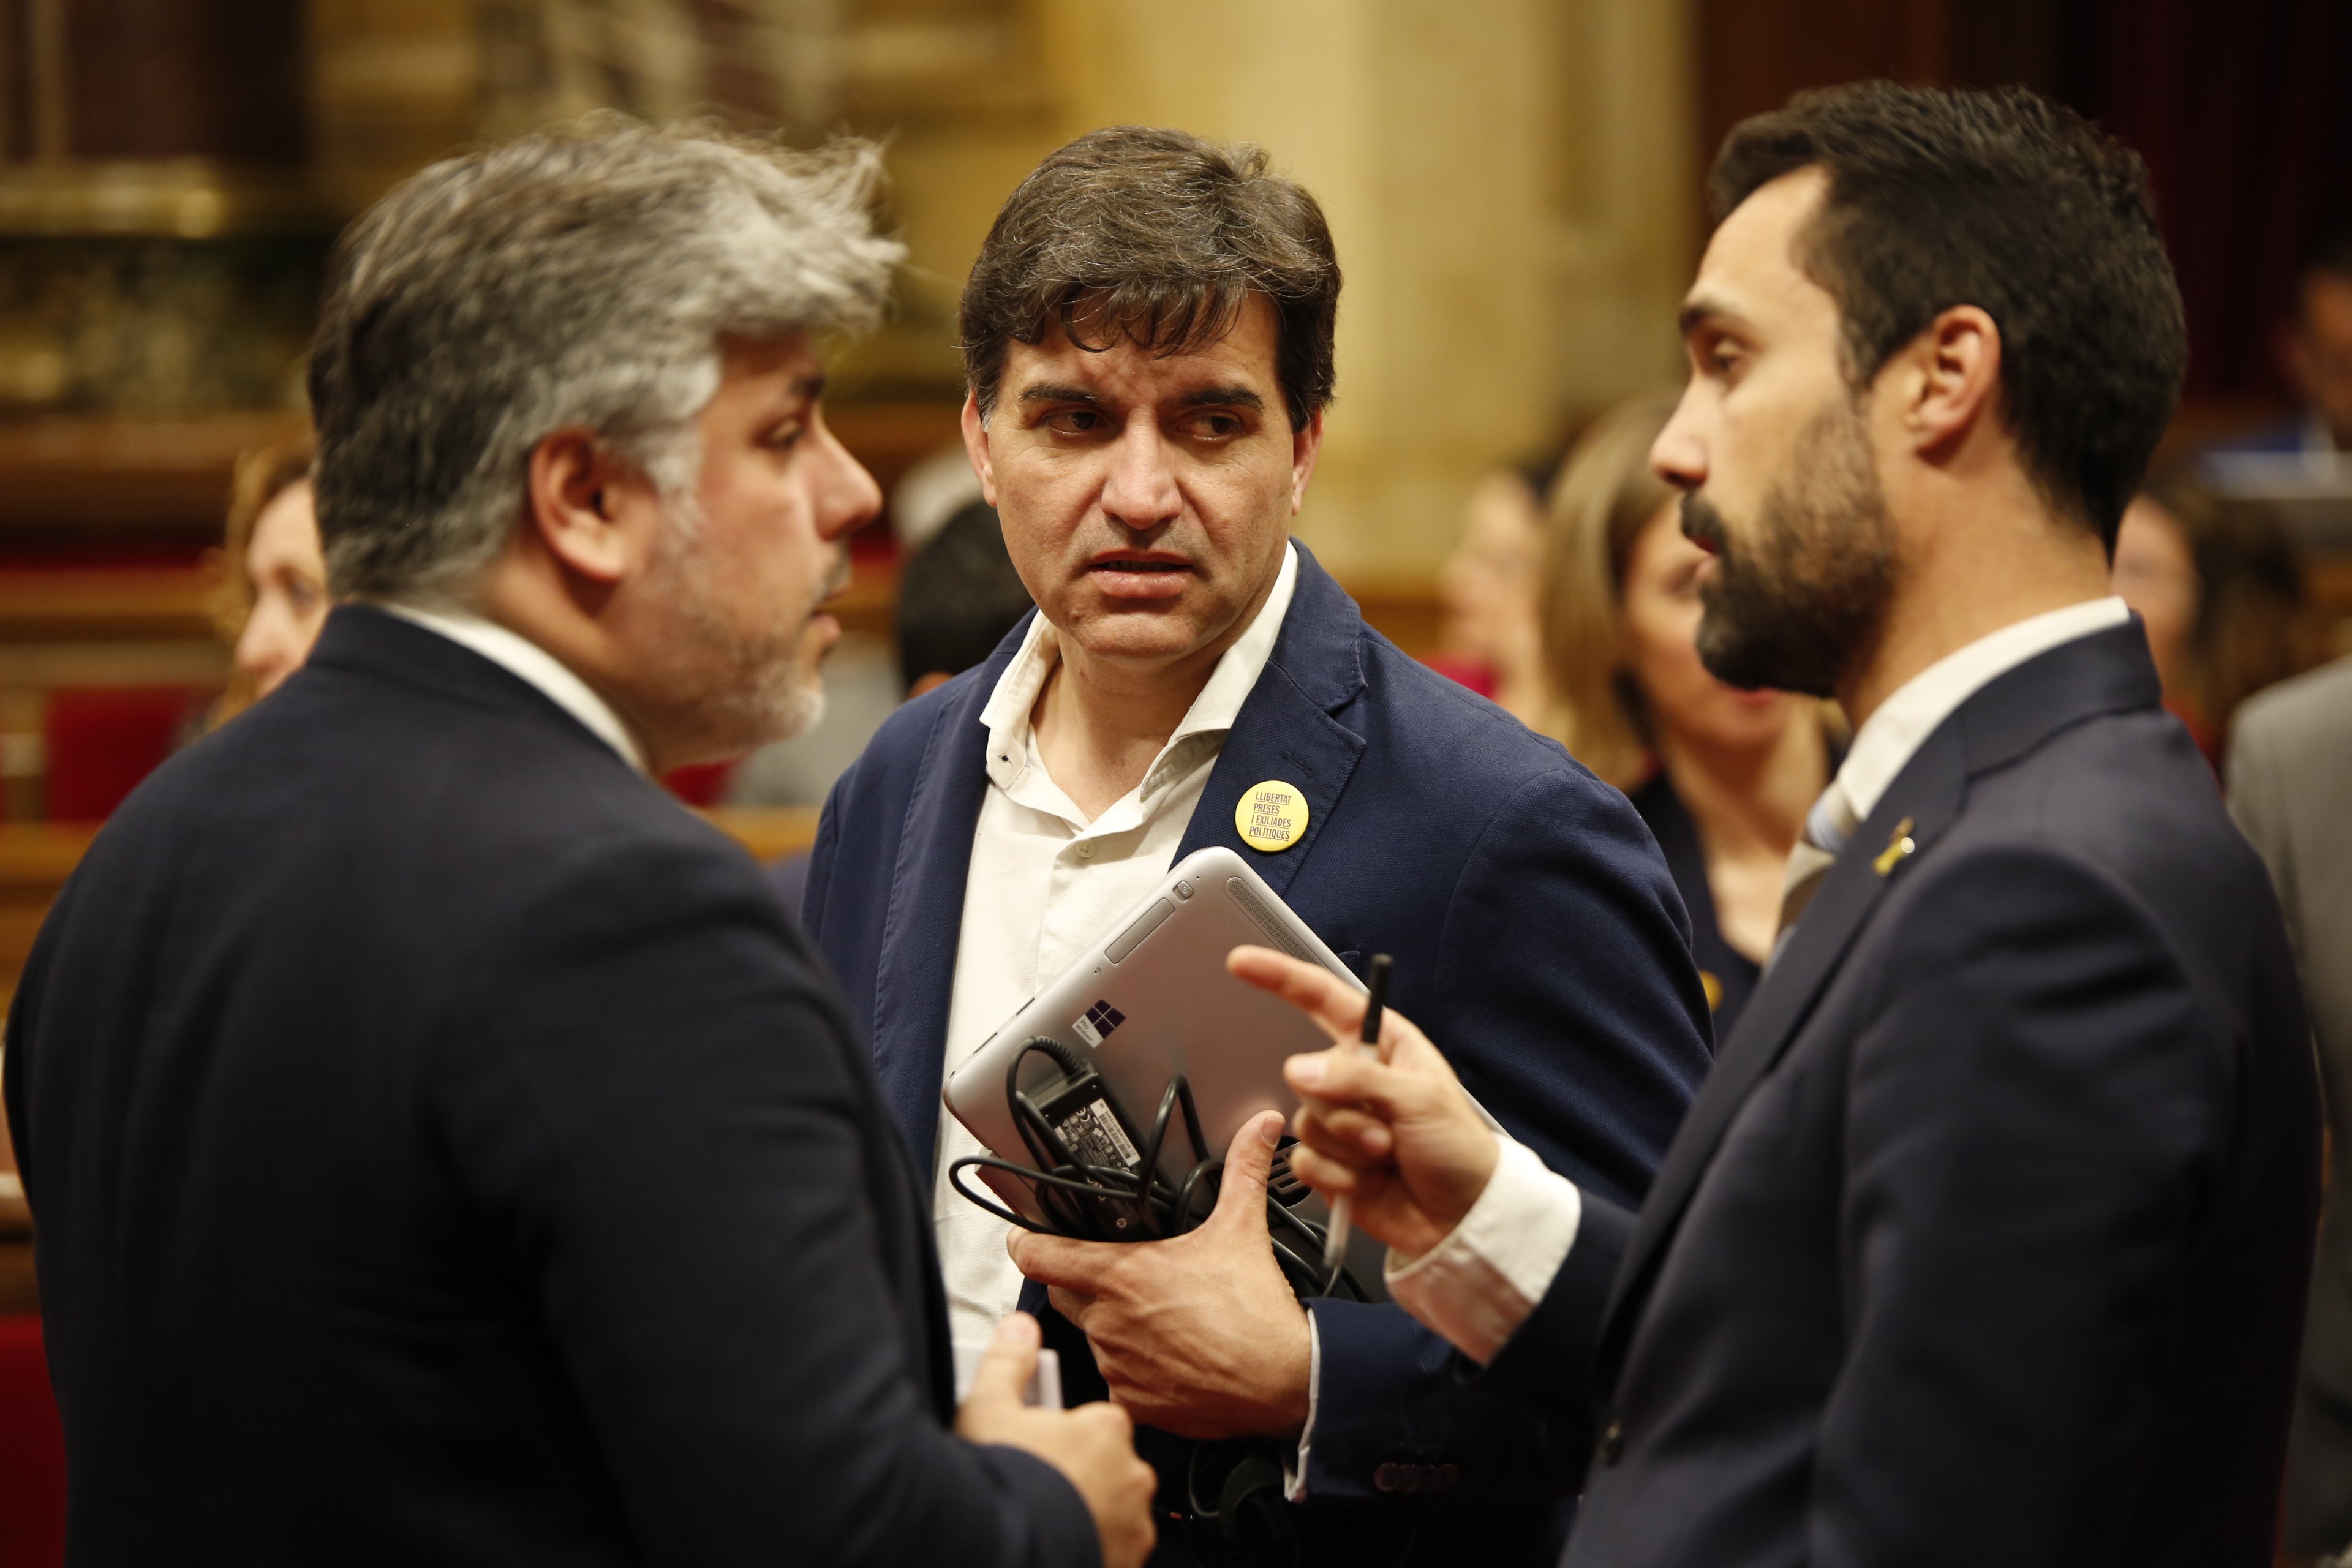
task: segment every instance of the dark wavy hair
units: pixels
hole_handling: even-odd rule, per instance
[[[2189,348],[2180,296],[2158,230],[2145,166],[2136,154],[2074,112],[2019,87],[1990,92],[1909,88],[1878,80],[1796,95],[1786,109],[1745,120],[1729,135],[1713,171],[1710,194],[1718,218],[1777,177],[1816,165],[1829,177],[1826,200],[1797,252],[1801,266],[1839,302],[1849,384],[1859,389],[1943,310],[1965,303],[1986,310],[2001,333],[2001,406],[2030,477],[2054,508],[2095,531],[2112,552],[2116,530],[2177,403]]]
[[[1276,370],[1293,428],[1301,428],[1332,399],[1335,385],[1334,337],[1340,273],[1326,218],[1313,196],[1294,182],[1270,173],[1264,151],[1248,144],[1223,145],[1178,131],[1119,125],[1088,133],[1049,155],[1009,197],[987,237],[961,298],[960,330],[968,381],[983,418],[993,409],[1010,342],[1040,343],[1057,326],[1079,347],[1096,352],[1123,341],[1160,355],[1195,352],[1224,336],[1254,293],[1270,300],[1277,321]]]

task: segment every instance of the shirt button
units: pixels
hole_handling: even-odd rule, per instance
[[[1091,859],[1095,852],[1093,844],[1089,841],[1081,841],[1076,847],[1076,853],[1080,859]]]

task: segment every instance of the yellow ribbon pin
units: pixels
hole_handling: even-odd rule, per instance
[[[1276,852],[1291,847],[1304,836],[1309,821],[1309,806],[1297,788],[1280,780],[1269,780],[1246,790],[1236,804],[1234,817],[1236,829],[1243,840],[1252,847],[1264,852]]]
[[[1913,817],[1906,816],[1893,829],[1886,847],[1874,859],[1874,868],[1882,879],[1889,876],[1898,864],[1914,853],[1916,848],[1916,841],[1911,836],[1915,825]]]

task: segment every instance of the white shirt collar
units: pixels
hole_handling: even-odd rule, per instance
[[[1165,763],[1181,743],[1194,736],[1228,731],[1269,658],[1297,584],[1298,559],[1295,546],[1286,544],[1283,562],[1271,592],[1248,626],[1220,658],[1209,680],[1146,773],[1142,789],[1148,794],[1161,778]],[[1060,656],[1059,633],[1041,613],[1034,617],[1022,646],[996,683],[979,720],[989,731],[988,771],[999,787],[1009,790],[1032,763],[1031,715],[1048,675]]]
[[[473,612],[449,608],[426,609],[405,604],[380,603],[378,608],[451,639],[501,667],[541,691],[621,755],[635,770],[645,773],[648,768],[639,746],[613,708],[574,672],[544,649],[516,632]]]
[[[1995,631],[1945,657],[1895,689],[1859,730],[1832,786],[1842,791],[1857,824],[1867,819],[1887,788],[1936,728],[1968,699],[2004,673],[2058,645],[2128,621],[2130,612],[2122,598],[2111,595],[2034,616]]]

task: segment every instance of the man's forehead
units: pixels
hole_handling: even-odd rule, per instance
[[[1827,176],[1818,166],[1807,166],[1766,183],[1727,215],[1710,239],[1684,310],[1685,331],[1705,321],[1724,320],[1751,322],[1797,312],[1815,313],[1824,308],[1834,313],[1834,300],[1800,267],[1795,251],[1796,241],[1812,221],[1827,191]]]
[[[1243,385],[1270,395],[1277,384],[1276,317],[1268,300],[1252,294],[1227,330],[1213,341],[1170,354],[1138,345],[1121,334],[1081,347],[1056,322],[1038,344],[1011,343],[1008,350],[1003,390],[1016,401],[1036,384],[1080,385],[1107,395],[1177,397],[1209,385]],[[1088,336],[1084,321],[1079,322],[1080,336]]]

